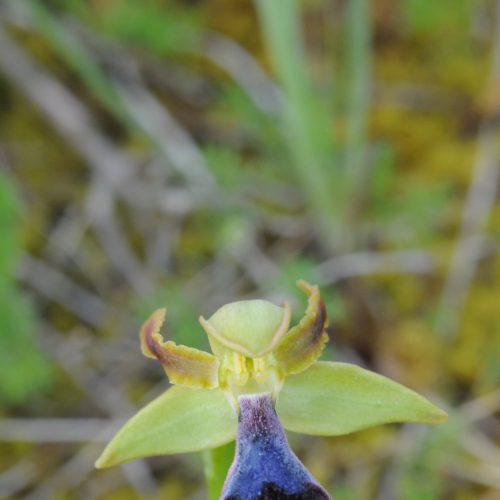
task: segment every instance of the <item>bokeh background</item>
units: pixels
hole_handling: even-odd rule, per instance
[[[208,345],[196,318],[234,300],[255,297],[291,302],[297,320],[306,305],[294,282],[300,277],[321,285],[332,324],[331,341],[323,357],[352,362],[391,377],[423,393],[450,412],[449,423],[441,426],[389,425],[338,438],[318,438],[290,435],[295,451],[337,500],[500,499],[500,209],[498,198],[500,167],[500,2],[493,0],[255,0],[0,0],[0,497],[16,499],[205,499],[202,456],[198,454],[153,458],[95,472],[93,462],[120,423],[169,386],[160,366],[139,354],[138,325],[157,307],[168,306],[168,334],[179,343],[200,347]]]

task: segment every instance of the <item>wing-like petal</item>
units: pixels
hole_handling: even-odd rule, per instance
[[[352,364],[325,362],[317,362],[305,371],[287,378],[277,400],[276,409],[284,427],[289,430],[312,435],[338,435],[347,434],[368,427],[386,423],[397,422],[442,423],[448,418],[446,413],[415,392],[385,377]]]
[[[278,344],[274,354],[284,375],[298,373],[304,370],[317,360],[328,338],[325,329],[328,323],[325,306],[320,294],[318,286],[312,285],[302,280],[298,280],[298,285],[308,296],[308,304],[305,315],[299,323],[288,331],[282,338]]]
[[[171,341],[164,342],[160,332],[166,313],[166,309],[158,309],[145,321],[140,330],[141,350],[145,356],[158,359],[162,365],[171,383],[194,388],[215,388],[218,384],[218,371],[219,363],[216,357],[212,354],[182,345],[177,345]]]
[[[237,423],[237,417],[222,390],[191,389],[179,386],[173,386],[141,410],[126,423],[107,446],[95,464],[97,468],[104,468],[124,461],[148,456],[190,452],[216,447],[229,442],[235,438]]]

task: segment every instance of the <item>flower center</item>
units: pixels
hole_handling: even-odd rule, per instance
[[[262,357],[256,358],[248,357],[241,353],[229,350],[226,350],[222,361],[219,368],[219,386],[225,390],[234,406],[237,406],[237,397],[243,394],[250,394],[266,392],[270,392],[276,397],[282,385],[282,378],[278,374],[277,364],[272,352]]]

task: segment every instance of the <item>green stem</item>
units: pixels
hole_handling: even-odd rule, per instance
[[[233,459],[235,451],[235,443],[234,441],[226,445],[216,448],[203,451],[204,471],[207,484],[208,496],[207,495],[208,500],[218,500],[220,496],[224,482]]]

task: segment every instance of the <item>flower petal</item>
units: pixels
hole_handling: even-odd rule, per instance
[[[284,427],[289,430],[312,435],[342,435],[368,427],[385,423],[410,421],[422,423],[442,423],[448,418],[446,413],[415,392],[385,377],[352,364],[325,362],[317,362],[305,371],[287,378],[277,400],[276,409]]]
[[[325,330],[328,322],[324,303],[321,297],[318,286],[314,286],[300,279],[297,284],[308,296],[308,304],[306,312],[304,316],[300,322],[286,333],[278,344],[274,354],[284,375],[301,372],[314,363],[321,353],[324,346],[328,339],[328,335]]]
[[[179,386],[173,386],[141,410],[126,423],[107,446],[95,464],[97,468],[104,468],[124,461],[147,456],[189,452],[220,446],[235,439],[238,418],[221,389],[208,390],[187,388]]]
[[[177,345],[171,341],[163,342],[163,338],[159,332],[166,315],[166,309],[162,308],[157,310],[145,321],[140,330],[141,350],[145,356],[158,359],[162,365],[171,383],[183,385],[194,388],[215,388],[218,384],[218,371],[219,363],[216,357],[203,351],[182,345]]]

